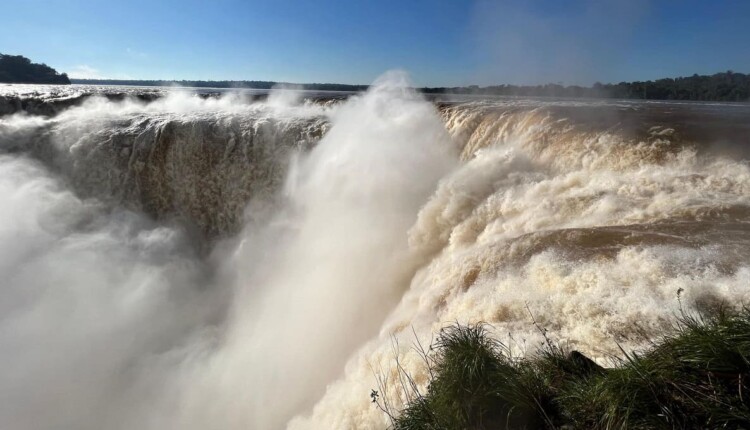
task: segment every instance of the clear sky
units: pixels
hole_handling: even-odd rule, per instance
[[[395,68],[409,70],[416,85],[431,86],[546,83],[587,84],[713,73],[728,70],[750,73],[750,0],[507,0],[273,0],[110,0],[1,0],[0,53],[21,54],[77,77],[152,79],[236,79],[305,82],[369,83],[384,71]]]

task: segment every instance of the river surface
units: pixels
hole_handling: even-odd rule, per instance
[[[750,293],[750,104],[423,96],[414,93],[403,75],[389,72],[364,93],[74,86],[0,85],[0,427],[18,429],[210,429],[385,429],[387,420],[368,398],[378,376],[394,381],[384,394],[397,406],[406,400],[398,383],[395,356],[419,385],[428,382],[427,368],[412,346],[417,338],[426,345],[440,328],[452,323],[490,323],[494,335],[518,355],[533,355],[543,340],[531,317],[565,348],[578,350],[604,364],[621,349],[638,350],[669,329],[677,314],[746,305]]]

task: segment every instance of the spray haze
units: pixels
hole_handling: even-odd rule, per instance
[[[366,92],[335,102],[310,101],[298,89],[280,88],[259,102],[235,92],[208,99],[177,90],[166,91],[154,100],[88,98],[49,117],[23,113],[0,117],[0,277],[3,281],[0,305],[0,427],[18,429],[247,428],[260,429],[385,428],[387,418],[369,403],[376,373],[393,379],[393,354],[422,387],[428,380],[427,369],[409,344],[415,333],[423,342],[447,323],[491,322],[501,336],[511,331],[530,355],[541,338],[529,321],[527,308],[568,345],[600,360],[624,348],[641,348],[646,341],[636,333],[660,334],[679,307],[674,294],[680,288],[689,311],[720,302],[741,303],[746,300],[750,172],[745,161],[725,147],[746,145],[747,107],[623,102],[508,100],[430,103],[414,92],[404,72],[389,72]],[[407,401],[394,383],[384,394],[398,406]]]
[[[590,85],[598,80],[608,79],[612,81],[623,80],[620,69],[628,65],[624,62],[630,57],[621,51],[630,49],[636,32],[647,16],[651,4],[648,0],[626,1],[616,0],[575,2],[568,4],[545,5],[538,1],[522,2],[513,0],[500,2],[492,1],[480,1],[475,3],[472,13],[472,23],[469,38],[477,66],[473,81],[491,84],[499,82],[525,85],[558,82],[569,84]]]
[[[62,176],[59,180],[42,165],[24,157],[5,156],[2,163],[6,205],[3,258],[4,278],[9,279],[2,341],[7,352],[4,379],[10,398],[2,418],[14,428],[96,428],[103,422],[118,428],[180,425],[184,428],[279,428],[294,415],[310,407],[356,347],[374,334],[405,288],[417,262],[405,239],[421,203],[456,160],[450,140],[434,107],[409,90],[403,73],[383,77],[370,92],[356,97],[331,112],[297,104],[298,98],[284,88],[260,105],[246,105],[233,95],[217,100],[200,100],[178,92],[161,101],[148,104],[92,99],[48,121],[32,121],[22,115],[3,120],[3,144],[34,152]],[[238,112],[249,118],[255,128],[285,118],[328,117],[330,130],[311,152],[295,156],[296,167],[288,171],[286,194],[260,205],[277,205],[273,215],[257,219],[205,261],[181,228],[152,222],[141,215],[100,203],[99,199],[82,200],[64,187],[72,182],[79,193],[96,196],[91,187],[100,187],[86,158],[105,159],[111,167],[119,154],[101,146],[101,139],[113,140],[137,126],[142,128],[133,142],[123,144],[127,157],[123,185],[139,186],[144,169],[155,168],[155,155],[178,115],[194,124],[233,121]],[[189,173],[175,164],[192,161],[175,156],[172,177],[180,186],[196,187],[184,179]],[[132,171],[139,145],[149,145],[150,159]],[[53,154],[34,139],[44,132],[52,134]],[[40,357],[34,346],[47,345],[59,358]],[[46,415],[34,414],[23,406],[45,409]],[[280,162],[274,157],[249,161],[259,163]],[[62,391],[69,401],[55,404]],[[96,404],[97,415],[84,412]],[[39,391],[46,384],[57,390]],[[153,127],[158,137],[146,136]],[[18,239],[24,248],[12,248]]]

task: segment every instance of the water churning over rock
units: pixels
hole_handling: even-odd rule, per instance
[[[419,385],[428,381],[425,364],[409,346],[415,335],[425,343],[445,324],[486,321],[521,354],[534,354],[541,337],[530,321],[529,311],[557,340],[603,362],[620,347],[637,349],[666,328],[681,304],[691,311],[724,302],[739,306],[750,297],[750,165],[750,107],[734,104],[500,99],[428,101],[412,91],[403,73],[382,77],[367,93],[328,101],[285,90],[260,99],[239,92],[202,96],[185,91],[11,86],[2,88],[0,127],[0,276],[4,281],[0,304],[0,372],[0,422],[12,428],[137,428],[374,429],[386,426],[385,416],[369,403],[375,374],[395,379],[394,354]],[[406,401],[396,382],[385,393],[396,406]]]

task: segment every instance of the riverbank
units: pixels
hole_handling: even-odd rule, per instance
[[[545,333],[546,342],[534,358],[513,358],[508,346],[490,337],[485,325],[454,325],[443,330],[424,356],[432,376],[427,391],[422,394],[406,373],[399,371],[405,396],[411,399],[404,411],[394,411],[377,390],[372,392],[373,402],[391,417],[394,429],[475,429],[568,428],[575,429],[746,428],[750,420],[750,385],[748,379],[750,368],[750,311],[746,308],[736,312],[717,307],[710,314],[678,316],[671,333],[653,342],[651,349],[640,353],[622,351],[622,356],[612,358],[612,367],[602,367],[576,351],[568,351],[558,345]]]

